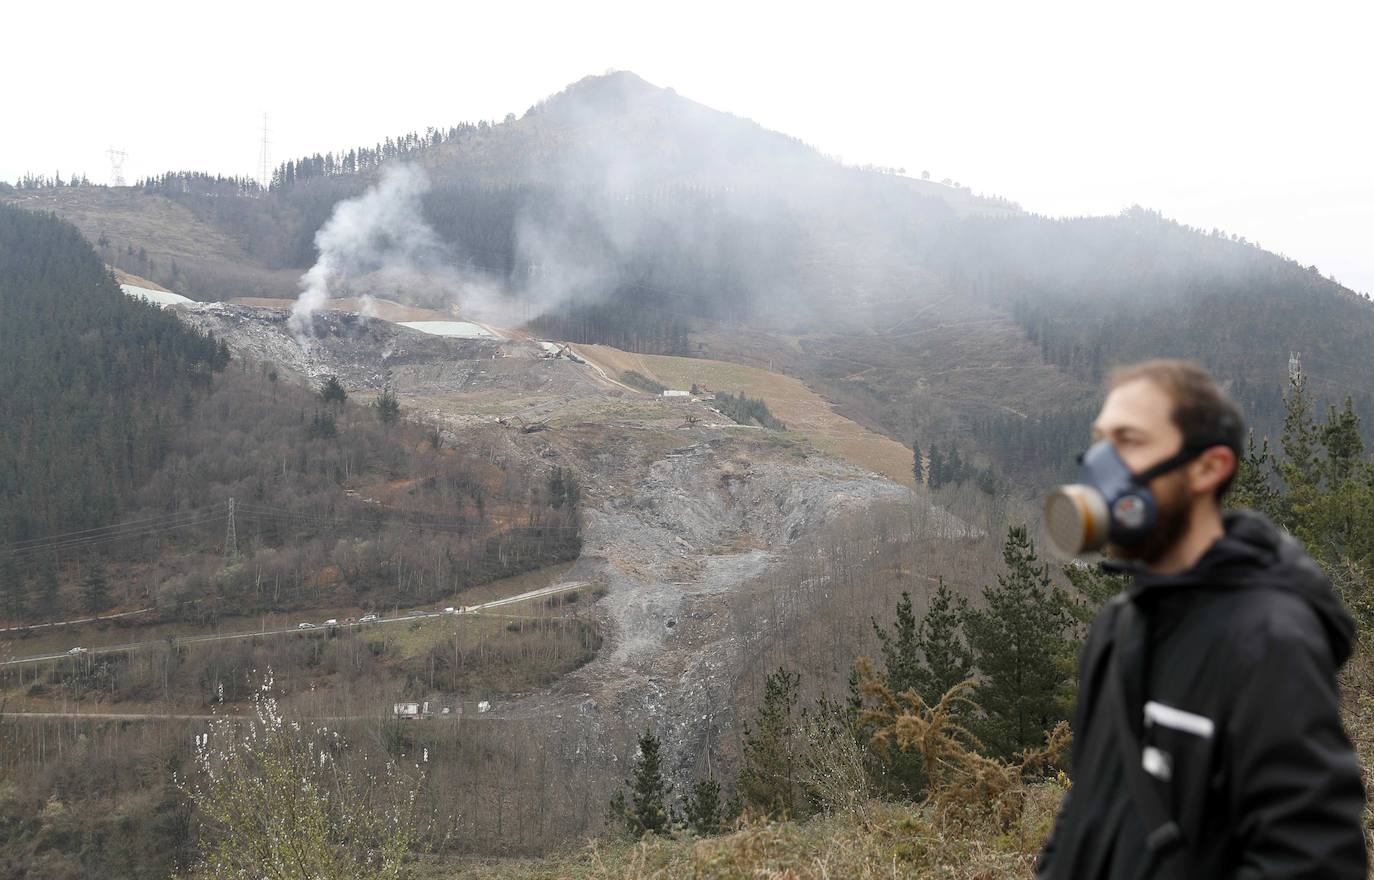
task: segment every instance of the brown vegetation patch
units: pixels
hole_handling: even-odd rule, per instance
[[[819,450],[908,486],[914,485],[912,473],[912,453],[906,446],[865,428],[837,412],[829,402],[799,379],[764,369],[716,360],[630,353],[606,346],[580,344],[577,351],[615,376],[633,370],[672,389],[689,390],[694,383],[709,390],[743,394],[764,400],[770,411],[792,431],[805,435]]]

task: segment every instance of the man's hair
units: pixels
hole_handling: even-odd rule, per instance
[[[1218,386],[1211,374],[1198,364],[1180,360],[1158,359],[1114,368],[1108,376],[1108,389],[1112,390],[1125,383],[1139,379],[1151,381],[1165,392],[1172,402],[1172,420],[1182,434],[1184,447],[1198,450],[1217,445],[1228,447],[1235,453],[1238,465],[1243,453],[1244,435],[1244,420],[1239,408]],[[1218,499],[1230,488],[1235,476],[1234,472],[1217,490]]]

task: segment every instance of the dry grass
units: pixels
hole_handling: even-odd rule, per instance
[[[747,878],[776,878],[782,880],[838,880],[842,878],[940,878],[944,880],[997,880],[1027,877],[1064,791],[1055,783],[1027,788],[1027,803],[1020,822],[1002,831],[964,826],[935,817],[929,808],[872,801],[848,811],[802,823],[746,819],[734,833],[706,839],[649,840],[637,843],[596,841],[577,851],[542,859],[493,860],[429,865],[422,876],[432,879],[465,877],[477,880],[593,880],[666,880],[689,877],[704,880],[743,880]]]
[[[94,248],[103,235],[109,242],[109,248],[96,250],[108,262],[131,266],[127,250],[145,248],[152,265],[135,268],[139,272],[153,277],[177,292],[203,301],[236,295],[295,296],[301,269],[267,269],[246,253],[234,237],[172,199],[130,188],[79,187],[26,192],[0,197],[4,201],[32,210],[51,211],[77,226]],[[179,265],[181,274],[173,281],[169,274],[173,261]]]
[[[806,436],[819,450],[908,486],[913,486],[911,451],[901,443],[873,432],[834,411],[830,403],[799,380],[776,372],[729,362],[696,358],[634,354],[606,346],[578,345],[577,351],[613,376],[634,370],[670,388],[687,391],[694,383],[715,391],[726,391],[763,399],[775,416],[784,422],[790,430]]]
[[[150,280],[134,274],[127,272],[116,267],[106,265],[115,276],[117,281],[121,284],[126,284],[142,288],[166,292],[171,292],[164,287]]]
[[[188,258],[217,258],[229,261],[250,262],[238,244],[232,237],[198,218],[189,208],[163,196],[146,194],[139,191],[83,187],[54,189],[16,194],[8,200],[28,209],[50,211],[75,224],[93,243],[103,234],[109,238],[113,247],[121,249],[131,243],[136,248],[145,245],[150,253],[184,260]]]

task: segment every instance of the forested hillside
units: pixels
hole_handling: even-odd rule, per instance
[[[1222,232],[1193,229],[1135,207],[1116,217],[1056,221],[1033,217],[970,220],[948,231],[939,252],[940,271],[972,296],[1010,313],[1046,362],[1087,383],[1099,384],[1112,365],[1154,357],[1180,357],[1198,360],[1224,379],[1258,434],[1276,435],[1285,413],[1281,391],[1291,355],[1298,355],[1318,401],[1331,405],[1350,395],[1359,409],[1374,408],[1370,371],[1374,368],[1374,305],[1322,276],[1316,267],[1305,267]],[[1010,468],[1049,463],[1052,453],[1081,438],[1096,402],[1088,399],[1040,421],[1000,417],[975,423],[977,432],[991,439],[997,459]]]
[[[272,366],[230,362],[227,348],[164,311],[124,295],[76,227],[54,217],[0,205],[0,388],[0,600],[0,617],[19,623],[122,607],[155,607],[161,617],[213,620],[223,616],[333,603],[384,607],[435,599],[484,582],[576,556],[579,540],[575,506],[560,478],[492,462],[479,439],[460,452],[446,447],[433,427],[398,418],[399,412],[348,402],[346,389],[332,384],[328,394],[278,375]],[[230,498],[236,498],[236,546],[225,546]]]
[[[37,537],[105,525],[126,508],[132,492],[165,463],[172,432],[191,405],[229,361],[227,349],[156,308],[125,296],[77,228],[57,218],[0,205],[0,389],[0,522],[0,546]]]

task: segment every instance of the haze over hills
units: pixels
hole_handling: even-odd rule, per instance
[[[1228,379],[1262,431],[1273,431],[1290,351],[1301,353],[1318,395],[1335,403],[1347,393],[1363,404],[1374,386],[1374,307],[1306,268],[1219,233],[1192,230],[1140,209],[1114,217],[1056,221],[1025,215],[1009,202],[906,176],[846,168],[794,139],[708,108],[624,72],[588,78],[499,125],[466,126],[380,144],[372,157],[357,150],[283,164],[265,195],[203,177],[171,175],[135,189],[71,188],[14,194],[9,199],[54,210],[78,223],[110,262],[197,298],[295,297],[299,275],[315,262],[314,236],[340,200],[361,195],[384,164],[413,163],[428,174],[422,213],[442,245],[434,260],[458,272],[446,282],[390,291],[390,297],[428,306],[507,310],[549,335],[649,352],[702,353],[760,364],[775,363],[812,382],[851,414],[906,443],[962,443],[1007,471],[1061,467],[1084,419],[1066,412],[1087,399],[1109,365],[1151,351],[1199,358]],[[1220,324],[1228,329],[1221,338],[1197,331]]]

